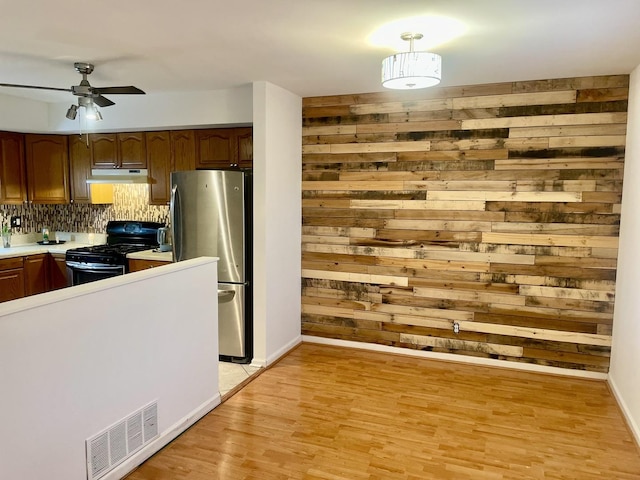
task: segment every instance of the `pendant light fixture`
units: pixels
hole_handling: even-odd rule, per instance
[[[417,89],[430,87],[439,84],[441,79],[441,59],[440,55],[428,52],[414,52],[414,40],[420,40],[424,36],[420,33],[406,32],[401,35],[402,40],[408,41],[410,47],[408,52],[397,53],[386,58],[382,62],[382,84],[385,88],[396,89]]]

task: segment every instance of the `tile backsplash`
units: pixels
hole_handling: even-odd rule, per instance
[[[74,204],[58,205],[0,205],[0,224],[9,224],[10,218],[17,215],[22,217],[22,226],[20,230],[16,229],[16,233],[26,233],[39,232],[44,226],[53,231],[105,233],[108,220],[131,220],[168,222],[169,210],[167,206],[154,206],[148,204],[148,185],[114,185],[114,203],[109,205]]]

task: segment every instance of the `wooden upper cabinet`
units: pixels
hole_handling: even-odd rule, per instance
[[[145,137],[144,132],[132,132],[130,133],[121,133],[91,134],[90,139],[92,167],[98,169],[102,169],[123,168],[128,169],[147,168],[146,158]]]
[[[47,204],[62,204],[70,202],[68,145],[67,136],[56,135],[25,134],[25,150],[28,196],[30,203]]]
[[[166,205],[170,199],[170,180],[169,178],[171,170],[171,136],[169,131],[160,131],[158,132],[146,132],[146,159],[150,182],[149,189],[149,203],[153,205]]]
[[[222,168],[231,166],[235,163],[234,146],[234,136],[233,129],[207,129],[205,130],[196,130],[196,168]]]
[[[242,168],[252,168],[253,164],[253,137],[252,135],[253,131],[251,127],[245,128],[236,128],[235,131],[238,153],[237,164]]]
[[[144,132],[134,132],[130,133],[117,133],[117,139],[119,155],[119,167],[127,169],[142,169],[147,167],[146,145]]]
[[[116,168],[118,164],[117,134],[90,134],[90,148],[91,164],[93,168]]]
[[[245,128],[232,128],[216,129],[196,130],[196,168],[220,168],[239,167],[248,168],[252,167],[253,159],[252,136],[252,127]]]
[[[184,171],[195,170],[196,166],[196,143],[194,130],[182,130],[178,131],[170,131],[171,143],[171,171]]]
[[[89,177],[91,173],[91,150],[90,145],[87,145],[86,136],[70,135],[69,140],[70,181],[71,203],[90,203],[90,188],[86,181]]]
[[[0,204],[21,204],[27,201],[27,192],[26,175],[24,151],[24,134],[8,132],[0,132]]]

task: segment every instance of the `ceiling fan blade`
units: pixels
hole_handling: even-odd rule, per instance
[[[93,97],[93,102],[97,105],[101,107],[106,107],[111,106],[116,104],[112,101],[101,95],[97,95],[99,96]]]
[[[6,87],[25,88],[35,89],[48,90],[60,91],[71,92],[72,90],[68,88],[45,87],[41,86],[24,85],[16,84],[0,83],[0,86]]]
[[[114,87],[92,87],[92,92],[100,94],[145,94],[145,92],[138,88],[134,86],[118,86]]]

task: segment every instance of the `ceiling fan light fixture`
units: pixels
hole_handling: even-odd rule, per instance
[[[95,120],[96,118],[95,109],[87,107],[86,106],[85,113],[85,118],[89,120]]]
[[[77,113],[77,109],[79,108],[75,105],[71,105],[67,111],[66,116],[67,119],[71,120],[75,120]]]
[[[385,88],[396,89],[417,89],[430,87],[439,84],[441,80],[441,58],[438,54],[427,52],[415,52],[413,49],[413,42],[422,38],[422,34],[418,33],[403,33],[401,36],[402,39],[410,42],[410,51],[395,54],[385,58],[382,62],[382,84]]]

